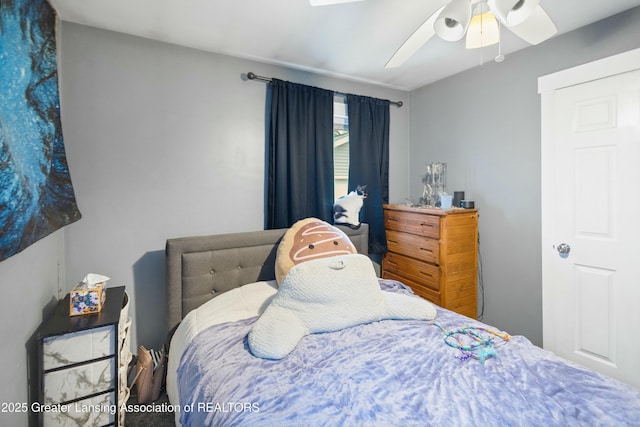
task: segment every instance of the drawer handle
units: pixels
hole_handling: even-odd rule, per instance
[[[420,250],[425,252],[429,252],[429,253],[433,254],[433,250],[429,248],[420,247]]]
[[[399,243],[395,240],[391,239],[387,239],[389,241],[387,242],[393,244],[397,244]]]
[[[430,273],[422,271],[419,271],[420,274],[428,277],[431,278],[434,276]]]

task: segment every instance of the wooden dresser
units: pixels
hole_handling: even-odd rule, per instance
[[[477,292],[478,212],[473,209],[454,209],[446,211],[436,208],[409,207],[402,205],[384,205],[384,216],[388,247],[388,251],[383,260],[382,278],[398,280],[411,287],[416,294],[440,306],[475,319],[477,315]]]

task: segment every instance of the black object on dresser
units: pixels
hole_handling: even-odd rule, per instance
[[[30,409],[40,426],[117,425],[121,424],[120,409],[121,390],[126,387],[119,374],[120,361],[119,360],[123,345],[123,333],[120,326],[125,295],[125,286],[107,288],[106,302],[100,313],[69,317],[69,295],[59,302],[53,314],[42,322],[36,333],[38,357],[37,401],[30,404]]]

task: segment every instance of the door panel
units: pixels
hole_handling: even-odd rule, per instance
[[[616,336],[614,316],[613,297],[615,272],[609,270],[577,265],[574,270],[576,290],[576,352],[585,357],[595,359],[610,366],[615,365]]]
[[[575,172],[574,176],[575,194],[575,235],[582,237],[588,237],[614,239],[613,229],[615,216],[612,210],[615,205],[614,192],[615,188],[616,152],[616,146],[601,146],[580,148],[574,151]]]

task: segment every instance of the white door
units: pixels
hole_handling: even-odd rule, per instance
[[[560,89],[543,99],[542,198],[543,226],[543,323],[544,347],[564,357],[640,388],[640,69]]]

